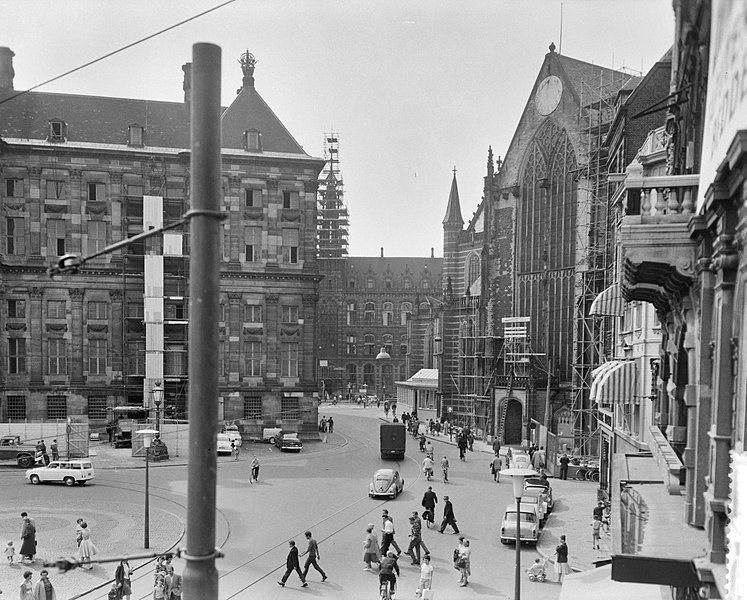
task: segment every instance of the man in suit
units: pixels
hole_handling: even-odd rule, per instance
[[[296,570],[302,582],[302,587],[307,587],[308,585],[301,571],[299,560],[299,552],[294,540],[290,540],[289,543],[290,548],[286,562],[286,571],[281,580],[276,583],[282,587],[284,587],[286,582],[292,571]]]
[[[439,533],[443,533],[446,526],[449,525],[453,528],[455,534],[459,534],[459,529],[458,529],[453,509],[453,505],[450,501],[449,496],[444,496],[443,498],[445,503],[444,506],[443,518],[440,529],[439,528]]]
[[[181,600],[182,596],[182,576],[174,572],[174,567],[170,564],[166,569],[167,573],[165,580],[165,592],[166,600]]]

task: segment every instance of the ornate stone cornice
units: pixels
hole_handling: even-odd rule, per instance
[[[279,300],[279,296],[276,294],[269,294],[265,296],[266,302],[268,304],[277,304]]]
[[[87,324],[87,331],[90,333],[103,333],[108,332],[108,324]]]
[[[231,292],[229,293],[228,294],[229,304],[232,305],[237,305],[241,303],[242,298],[242,294],[238,293]]]
[[[105,202],[91,201],[86,202],[86,210],[88,214],[93,214],[98,215],[105,214],[107,210],[107,206]]]
[[[46,328],[47,332],[55,332],[59,333],[67,331],[67,324],[65,323],[55,324],[57,323],[47,323]]]
[[[111,289],[109,293],[111,299],[115,301],[121,301],[123,297],[122,291],[119,289]]]
[[[266,183],[266,187],[267,185],[268,192],[276,192],[278,188],[278,184],[279,182],[277,177],[275,176],[271,176],[267,179]]]
[[[44,211],[50,213],[64,213],[68,212],[68,204],[49,204],[45,203],[44,207]]]
[[[26,331],[27,327],[25,322],[23,323],[6,323],[6,330],[9,331]]]
[[[280,212],[280,222],[296,222],[300,221],[301,217],[301,211],[298,209],[282,209]]]
[[[300,337],[300,330],[298,326],[289,327],[283,326],[280,329],[280,333],[281,337],[287,338],[291,338]]]
[[[79,169],[71,169],[69,172],[69,177],[71,181],[80,181],[82,173],[83,172]]]
[[[262,220],[264,215],[264,211],[262,207],[246,207],[243,212],[243,216],[245,220]]]
[[[243,329],[244,336],[263,336],[264,331],[262,326],[254,326],[256,327],[249,326],[245,326]]]

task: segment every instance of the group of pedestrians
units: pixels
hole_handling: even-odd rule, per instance
[[[49,572],[45,569],[40,572],[40,578],[35,584],[33,581],[33,572],[28,570],[23,573],[23,580],[20,587],[20,600],[56,600],[56,593],[53,585],[49,579]]]
[[[334,421],[332,416],[329,417],[323,416],[319,424],[319,431],[325,433],[334,433]]]
[[[156,567],[154,577],[153,600],[181,600],[182,596],[182,576],[176,573],[169,557],[159,557],[156,563]],[[115,586],[117,584],[115,575]]]
[[[328,578],[326,574],[318,563],[320,556],[318,543],[313,537],[311,531],[306,531],[304,535],[307,541],[307,549],[300,555],[294,540],[289,540],[289,551],[286,560],[286,570],[280,581],[276,582],[283,588],[292,572],[296,571],[302,583],[302,587],[309,587],[306,579],[309,571],[312,566],[321,576],[321,582],[325,582]],[[303,556],[307,556],[303,571],[301,569],[299,556]]]
[[[76,520],[76,541],[78,549],[78,557],[81,562],[81,567],[90,570],[94,568],[90,563],[93,557],[98,553],[98,549],[91,540],[91,532],[89,527],[82,517]]]

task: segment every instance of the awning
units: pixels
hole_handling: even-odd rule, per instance
[[[598,295],[594,300],[589,310],[589,315],[596,316],[614,316],[619,317],[623,316],[624,311],[625,301],[622,296],[621,290],[618,284],[613,284]]]
[[[615,360],[607,362],[593,371],[593,379],[590,391],[590,400],[602,404],[629,403],[634,402],[637,379],[637,367],[634,361]]]
[[[648,585],[637,583],[626,583],[611,580],[611,565],[606,565],[601,567],[565,576],[562,585],[559,600],[597,600],[601,598],[608,600],[661,600],[672,596],[663,594],[665,589],[668,593],[669,589],[656,585]]]

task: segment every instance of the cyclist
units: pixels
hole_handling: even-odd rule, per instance
[[[381,598],[389,599],[396,590],[396,581],[395,570],[397,575],[401,574],[394,551],[388,551],[386,557],[382,558],[380,565],[379,577]]]
[[[425,446],[425,451],[426,455],[432,459],[434,458],[434,451],[433,446],[430,441],[427,441],[426,445]]]
[[[434,462],[432,458],[428,454],[423,461],[423,472],[426,476],[429,482],[433,474]]]
[[[443,477],[443,482],[448,482],[449,461],[448,460],[446,456],[444,456],[441,460],[441,465]]]
[[[419,439],[419,447],[421,452],[425,452],[426,446],[426,438],[424,434],[425,433],[421,433]]]

